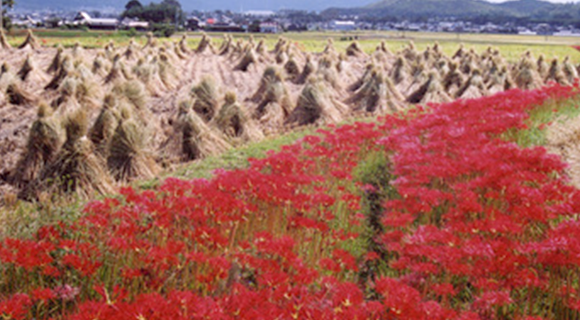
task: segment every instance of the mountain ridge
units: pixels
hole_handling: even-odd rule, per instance
[[[565,22],[577,24],[580,19],[580,3],[556,3],[540,0],[513,0],[500,3],[496,3],[480,0],[382,0],[373,3],[355,8],[343,8],[335,7],[329,8],[321,13],[324,17],[331,19],[347,15],[356,15],[360,17],[366,17],[382,19],[410,19],[447,18],[472,19],[477,18],[508,21],[512,19],[529,19],[537,21]]]

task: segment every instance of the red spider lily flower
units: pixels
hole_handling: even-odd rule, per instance
[[[36,288],[31,291],[31,296],[32,300],[37,301],[41,301],[45,302],[52,299],[55,299],[57,296],[54,291],[48,288]]]
[[[7,299],[0,301],[0,315],[4,318],[18,320],[23,320],[28,318],[27,316],[30,309],[33,303],[29,296],[24,294],[15,294]]]

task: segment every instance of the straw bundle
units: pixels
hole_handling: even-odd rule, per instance
[[[81,108],[72,114],[65,121],[66,141],[53,161],[44,167],[37,182],[31,190],[24,190],[24,194],[29,195],[35,195],[37,191],[44,190],[57,194],[76,194],[83,198],[90,198],[94,193],[107,194],[114,192],[114,188],[107,172],[104,167],[104,163],[93,152],[93,146],[89,139],[85,136],[87,129],[87,115]]]
[[[193,109],[204,121],[209,122],[214,118],[218,111],[219,103],[218,104],[219,95],[217,86],[213,77],[209,76],[205,76],[200,82],[197,86],[193,87],[191,92],[196,98]]]
[[[27,36],[25,40],[22,44],[18,46],[18,49],[21,49],[30,48],[34,50],[36,50],[40,48],[38,41],[32,32],[32,30],[28,29],[27,32]]]
[[[110,138],[109,150],[107,158],[107,165],[114,178],[119,181],[129,181],[136,178],[149,179],[153,178],[159,172],[159,168],[151,156],[147,148],[147,136],[142,127],[131,116],[129,109],[123,109],[121,112],[121,117],[112,137]]]
[[[247,114],[245,108],[238,103],[237,100],[236,94],[232,92],[228,92],[225,96],[223,105],[214,120],[216,126],[236,144],[239,144],[251,141],[256,141],[260,140],[264,137],[262,132],[254,121]]]
[[[289,115],[285,123],[286,124],[307,125],[317,123],[337,123],[342,121],[343,117],[340,111],[339,111],[331,100],[324,86],[324,82],[317,79],[311,79],[303,89],[298,99],[296,107]]]
[[[48,105],[41,103],[38,109],[38,116],[30,128],[26,147],[19,159],[9,178],[10,182],[18,187],[22,187],[37,179],[43,167],[49,162],[53,160],[61,145],[62,141],[59,124],[52,116],[52,110]]]
[[[101,110],[89,132],[88,137],[94,145],[98,154],[106,158],[108,154],[109,143],[118,125],[120,116],[117,111],[118,101],[117,96],[110,94],[105,97],[102,109]]]

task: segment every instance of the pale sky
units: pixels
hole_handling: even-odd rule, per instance
[[[566,3],[575,2],[579,2],[580,0],[543,0],[545,1],[557,3]],[[508,0],[506,0],[486,0],[489,2],[504,2]]]

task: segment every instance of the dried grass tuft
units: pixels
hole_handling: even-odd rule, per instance
[[[40,49],[40,45],[37,39],[34,35],[31,29],[27,29],[27,36],[25,40],[22,44],[18,46],[18,49],[24,49],[28,47],[29,47],[34,50]]]
[[[223,105],[214,120],[215,125],[232,141],[234,145],[237,145],[251,141],[260,141],[264,136],[262,132],[254,121],[248,116],[245,108],[237,102],[237,98],[235,92],[228,92],[225,96]]]
[[[105,158],[108,156],[109,144],[113,136],[118,125],[120,116],[117,110],[119,102],[117,97],[113,94],[109,94],[104,98],[103,106],[95,122],[91,128],[88,137],[95,146],[97,153]]]
[[[116,129],[110,141],[110,145],[107,160],[107,165],[115,180],[126,182],[137,178],[144,179],[153,179],[159,171],[159,168],[153,159],[147,147],[147,134],[141,125],[131,117],[130,112],[125,108],[122,112],[122,116]]]
[[[206,52],[208,49],[211,53],[215,53],[215,50],[212,43],[211,39],[208,35],[204,33],[196,50],[196,53],[200,54]]]
[[[82,108],[69,115],[65,122],[66,141],[53,161],[44,167],[39,178],[35,183],[31,183],[32,188],[27,188],[20,194],[26,198],[36,198],[39,191],[47,191],[51,194],[74,194],[84,198],[91,198],[95,193],[104,194],[109,194],[115,191],[110,178],[105,168],[102,160],[93,153],[93,145],[85,135],[87,131],[88,123],[86,112]]]
[[[316,71],[316,67],[312,61],[312,57],[309,55],[306,56],[306,60],[303,70],[302,68],[302,72],[296,80],[295,83],[298,84],[305,84],[309,77]]]
[[[217,84],[212,76],[205,76],[200,82],[197,86],[193,87],[191,93],[196,99],[192,109],[205,121],[208,122],[212,120],[218,112],[219,102],[218,103],[219,96]]]
[[[9,102],[14,105],[27,105],[35,103],[37,99],[33,95],[22,88],[20,86],[17,82],[12,82],[14,83],[9,84],[6,90],[6,94]]]
[[[238,63],[234,68],[234,70],[245,72],[248,71],[249,66],[256,63],[257,59],[255,53],[253,49],[249,49],[243,56]]]
[[[301,126],[319,123],[335,123],[340,122],[343,118],[341,113],[332,102],[324,85],[324,82],[318,79],[311,79],[304,88],[300,95],[295,109],[290,114],[284,124],[293,124]]]
[[[22,188],[38,178],[43,167],[48,163],[54,159],[61,146],[62,142],[59,123],[52,115],[52,109],[46,103],[40,103],[38,110],[38,117],[32,124],[30,129],[26,146],[9,178],[9,182],[20,188]]]
[[[179,120],[179,126],[182,131],[182,151],[186,160],[193,160],[207,157],[217,155],[232,147],[231,146],[218,131],[214,130],[206,124],[204,120],[196,113],[190,110],[183,110]]]

